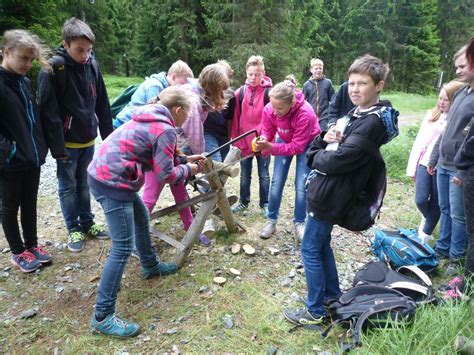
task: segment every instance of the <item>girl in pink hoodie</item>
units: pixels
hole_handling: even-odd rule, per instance
[[[262,119],[262,128],[260,138],[255,144],[258,151],[269,152],[275,156],[274,167],[269,196],[268,221],[260,233],[261,239],[268,239],[275,233],[277,220],[283,192],[293,156],[296,156],[295,193],[294,223],[296,237],[301,240],[304,233],[304,226],[306,215],[306,199],[305,182],[310,169],[306,163],[306,152],[311,141],[321,132],[318,120],[311,105],[305,101],[304,96],[300,91],[295,90],[295,81],[290,79],[276,85],[269,93],[270,103],[265,106]],[[276,141],[272,143],[276,135]]]

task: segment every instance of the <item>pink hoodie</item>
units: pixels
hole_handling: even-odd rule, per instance
[[[274,140],[276,133],[282,139],[284,143],[274,143],[270,154],[284,156],[297,155],[303,153],[307,146],[321,131],[316,115],[312,107],[305,99],[303,94],[299,91],[295,91],[296,100],[294,104],[286,115],[281,117],[277,116],[273,111],[271,103],[267,104],[264,109],[263,114],[261,136],[266,138],[270,142]]]
[[[251,130],[256,130],[260,132],[262,124],[262,114],[264,107],[264,94],[265,88],[272,88],[272,81],[268,76],[264,76],[260,85],[253,87],[246,82],[245,95],[242,104],[242,113],[240,110],[240,89],[235,90],[235,105],[234,114],[232,122],[231,134],[231,138],[234,138],[242,134]],[[241,150],[241,156],[247,156],[252,154],[251,143],[252,139],[256,136],[250,135],[239,141],[233,144]]]

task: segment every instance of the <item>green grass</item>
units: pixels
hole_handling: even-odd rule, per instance
[[[381,92],[381,99],[390,100],[392,104],[402,115],[419,112],[423,112],[433,108],[436,104],[437,100],[437,95],[433,94],[429,95],[412,94],[397,92]]]
[[[138,77],[121,77],[110,75],[104,75],[104,80],[106,85],[109,98],[111,103],[128,85],[143,83],[144,78]]]

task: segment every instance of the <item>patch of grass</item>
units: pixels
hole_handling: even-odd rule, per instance
[[[407,114],[417,112],[421,112],[426,111],[432,109],[435,105],[437,101],[437,95],[435,94],[427,95],[413,94],[398,92],[381,92],[381,99],[386,100],[390,100],[392,106],[396,108],[401,114]]]
[[[105,74],[107,75],[103,75],[107,90],[110,101],[111,102],[129,85],[142,83],[144,80],[144,78],[138,77],[121,77]]]
[[[400,134],[394,139],[386,145],[382,146],[381,151],[387,166],[387,172],[390,177],[406,183],[412,182],[412,178],[406,176],[406,169],[409,155],[418,131],[419,127],[415,126],[408,126],[400,129]]]

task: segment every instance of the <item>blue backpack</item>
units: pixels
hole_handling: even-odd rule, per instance
[[[416,230],[411,230],[400,228],[396,231],[389,231],[377,229],[373,239],[371,248],[380,261],[388,262],[394,268],[398,268],[402,266],[407,266],[414,265],[425,271],[432,271],[438,266],[439,261],[434,250],[427,243],[423,243],[417,234]]]

